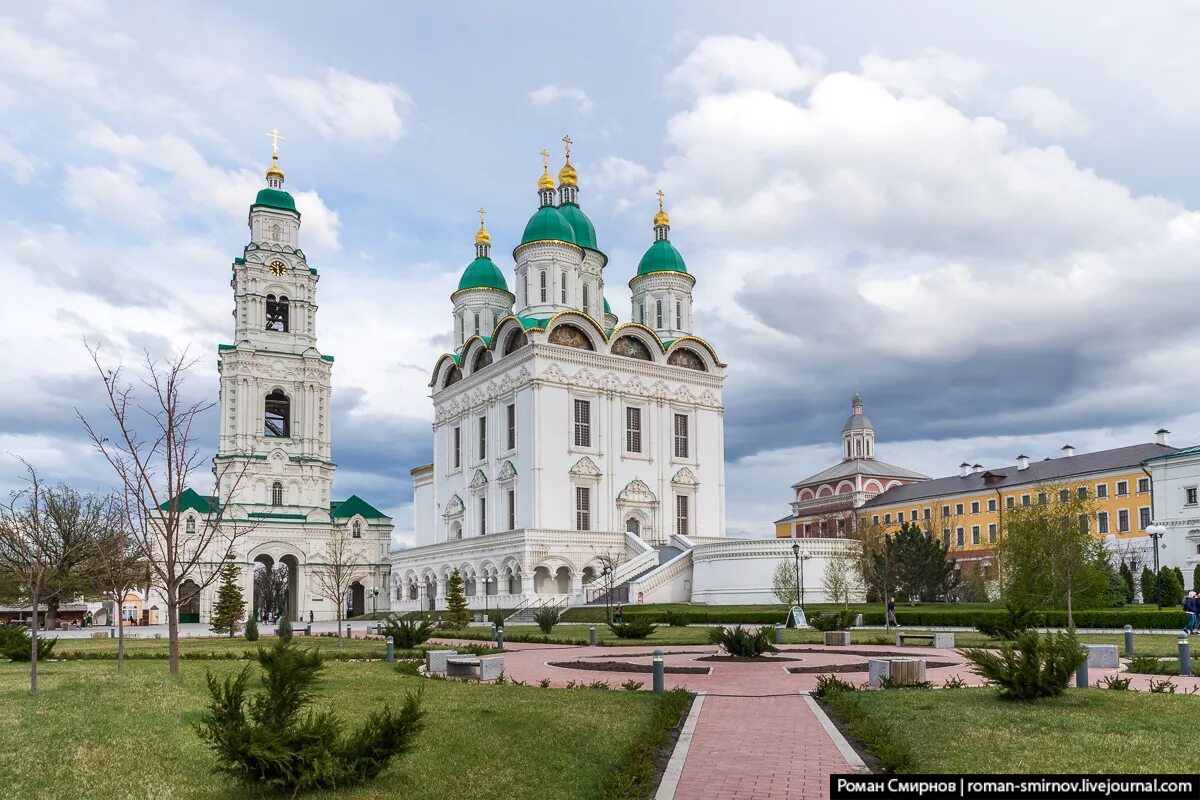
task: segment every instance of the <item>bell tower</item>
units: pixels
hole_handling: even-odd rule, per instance
[[[249,211],[250,240],[241,258],[234,258],[231,285],[234,295],[234,344],[219,345],[220,403],[220,432],[218,454],[221,499],[261,512],[327,516],[335,467],[331,461],[330,400],[333,357],[317,351],[316,323],[318,270],[309,266],[299,240],[301,216],[291,195],[283,189],[285,175],[279,166],[278,141],[283,137],[274,129],[272,163],[265,173],[266,187],[259,191]]]

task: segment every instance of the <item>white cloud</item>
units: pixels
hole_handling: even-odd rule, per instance
[[[612,156],[608,156],[601,160],[595,175],[592,179],[598,188],[607,189],[624,188],[634,185],[643,184],[651,177],[648,169],[642,165],[624,158]]]
[[[1086,133],[1089,127],[1086,118],[1067,100],[1060,97],[1050,90],[1042,87],[1020,86],[1008,91],[1005,96],[1002,112],[1008,118],[1025,122],[1034,130],[1041,133],[1070,136]]]
[[[560,101],[573,105],[582,113],[587,113],[593,108],[593,104],[584,90],[576,87],[563,87],[553,84],[548,84],[530,92],[529,97],[532,105],[540,107],[550,105]]]
[[[36,81],[53,89],[79,92],[94,89],[99,83],[98,73],[93,65],[75,53],[41,39],[18,32],[10,21],[0,21],[0,70]]]
[[[823,59],[818,52],[809,48],[802,48],[798,51],[800,58],[781,44],[760,36],[753,38],[731,35],[710,37],[701,41],[682,63],[669,74],[668,82],[686,87],[699,94],[721,91],[756,90],[779,93],[787,93],[811,86],[821,75]]]
[[[890,59],[876,53],[865,56],[861,61],[861,73],[865,78],[902,94],[917,97],[961,98],[969,95],[981,84],[985,73],[983,63],[930,47],[919,56],[905,59]]]
[[[40,164],[38,159],[19,150],[10,143],[0,140],[0,165],[5,166],[15,182],[19,184],[27,184]]]
[[[396,84],[366,80],[336,69],[329,69],[323,82],[305,78],[272,76],[267,81],[276,97],[290,104],[327,139],[378,145],[395,142],[405,131],[401,113],[412,103],[408,95]]]
[[[112,222],[132,231],[144,231],[160,228],[164,222],[162,211],[165,206],[161,197],[154,189],[143,184],[141,174],[128,164],[114,169],[97,166],[79,168],[68,166],[64,194],[67,202],[89,216]]]

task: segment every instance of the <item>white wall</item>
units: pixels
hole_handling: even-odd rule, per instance
[[[806,539],[772,539],[750,540],[734,539],[697,545],[693,550],[692,602],[712,604],[750,604],[779,602],[773,591],[773,574],[783,560],[793,561],[792,545],[798,543],[811,558],[805,562],[803,572],[805,603],[829,602],[823,586],[827,560],[829,556],[853,551],[859,545],[851,540],[810,538]]]

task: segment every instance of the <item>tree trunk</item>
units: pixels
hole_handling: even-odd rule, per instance
[[[41,597],[41,584],[34,584],[32,596],[32,604],[31,651],[30,694],[35,697],[37,693],[38,643],[38,608]]]
[[[179,672],[179,619],[178,585],[168,585],[167,591],[168,629],[169,653],[169,675],[178,676]]]
[[[1072,600],[1072,588],[1071,583],[1068,579],[1066,586],[1066,603],[1068,630],[1072,632],[1076,629],[1073,621]]]
[[[124,629],[123,610],[117,615],[118,629],[118,654],[117,663],[119,672],[123,670],[124,643]]]
[[[339,612],[337,619],[338,627],[338,638],[339,650],[344,648],[342,637],[342,617]]]

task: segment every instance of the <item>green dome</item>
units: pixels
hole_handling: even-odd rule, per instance
[[[293,197],[288,193],[284,191],[270,188],[266,188],[259,191],[256,198],[255,205],[265,206],[282,209],[295,212],[297,210],[295,204]]]
[[[603,304],[603,309],[604,313],[608,314],[612,313],[610,305],[605,297]]]
[[[569,223],[575,235],[575,242],[582,247],[598,251],[594,226],[577,204],[569,203],[558,206],[558,211]]]
[[[654,242],[640,260],[637,271],[638,276],[654,272],[668,271],[688,273],[683,258],[676,248],[666,238]]]
[[[554,206],[542,206],[536,211],[527,224],[522,237],[521,244],[525,244],[537,241],[560,241],[576,244],[576,237],[571,225]]]
[[[458,290],[481,288],[491,288],[508,292],[507,283],[502,272],[490,258],[477,258],[468,265],[462,276],[458,285]]]

